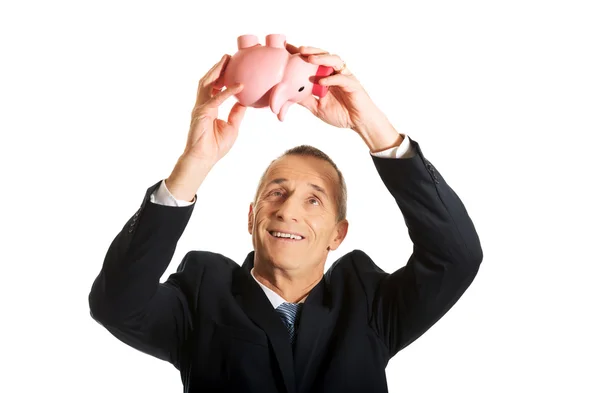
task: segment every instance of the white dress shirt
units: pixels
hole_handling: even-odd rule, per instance
[[[281,305],[282,303],[287,302],[287,301],[278,294],[260,282],[258,281],[254,275],[254,268],[251,269],[251,274],[254,279],[263,290],[268,299],[271,303],[275,309]],[[303,303],[305,300],[307,296],[306,296],[298,302],[296,303]]]
[[[195,196],[193,201],[178,200],[168,191],[164,178],[158,189],[151,194],[150,201],[157,204],[176,207],[181,207],[188,206],[194,203],[196,199]],[[400,145],[380,152],[370,153],[374,156],[385,158],[408,158],[414,156],[414,150],[411,145],[409,138],[404,135],[404,139]],[[251,274],[254,279],[263,290],[275,309],[276,308],[283,303],[287,301],[282,297],[258,281],[253,274],[254,267],[251,272]],[[300,303],[304,302],[306,297],[299,302]]]

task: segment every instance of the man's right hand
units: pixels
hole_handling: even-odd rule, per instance
[[[229,152],[237,138],[240,125],[247,108],[238,103],[234,104],[226,121],[217,118],[219,106],[228,98],[242,90],[243,86],[239,85],[221,90],[223,73],[230,58],[230,55],[224,55],[222,59],[209,70],[199,82],[196,101],[191,117],[191,123],[184,152],[180,157],[172,173],[166,180],[166,185],[173,196],[177,199],[192,201],[199,187],[212,167]]]

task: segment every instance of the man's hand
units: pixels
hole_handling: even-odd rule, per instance
[[[195,104],[192,111],[190,128],[184,153],[180,157],[172,173],[166,180],[167,187],[173,196],[183,200],[192,201],[199,187],[212,167],[229,152],[238,136],[238,131],[247,108],[238,103],[234,104],[229,114],[227,122],[217,118],[219,106],[228,98],[242,91],[243,86],[239,85],[222,90],[222,75],[231,56],[225,54],[202,78],[199,82]]]
[[[227,122],[218,118],[218,107],[228,98],[244,89],[240,84],[221,91],[222,81],[222,75],[230,58],[229,54],[224,56],[220,61],[215,64],[199,82],[196,101],[191,117],[190,129],[184,155],[189,158],[207,161],[217,162],[230,150],[238,136],[239,128],[244,115],[246,108],[238,103],[234,104],[229,114]]]
[[[379,110],[355,76],[349,70],[339,56],[331,54],[321,49],[307,46],[296,47],[288,43],[286,49],[293,54],[299,53],[307,58],[309,62],[313,64],[333,67],[335,71],[333,75],[319,79],[319,84],[330,87],[327,95],[319,99],[311,95],[298,103],[311,111],[318,118],[331,125],[341,128],[350,128],[359,134],[372,152],[384,150],[393,146],[397,146],[402,142],[403,136],[398,133],[390,123],[386,116]]]

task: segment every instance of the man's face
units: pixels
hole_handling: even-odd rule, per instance
[[[338,223],[336,197],[338,190],[338,177],[336,171],[328,162],[314,157],[289,155],[281,158],[271,165],[260,188],[255,207],[251,203],[248,220],[248,230],[251,235],[257,259],[281,269],[299,272],[311,270],[325,263],[329,248],[334,251],[342,242],[347,232],[348,222],[344,220]]]

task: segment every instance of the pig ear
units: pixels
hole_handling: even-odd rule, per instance
[[[287,89],[287,85],[285,82],[281,82],[274,87],[271,93],[270,100],[270,108],[274,114],[279,114],[284,104],[287,100],[286,93]]]

